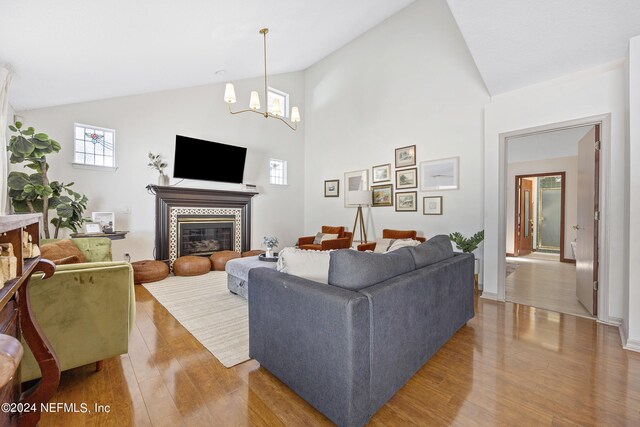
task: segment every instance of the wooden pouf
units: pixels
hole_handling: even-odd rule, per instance
[[[136,284],[149,283],[161,280],[167,277],[169,273],[169,268],[167,264],[161,261],[151,260],[146,260],[142,261],[138,261],[131,263],[134,271],[134,283]]]
[[[183,256],[176,259],[173,264],[173,272],[175,276],[193,276],[205,274],[210,271],[211,267],[209,259],[205,257],[195,256]]]
[[[211,269],[218,271],[224,271],[226,264],[229,260],[242,257],[240,253],[233,251],[221,251],[215,252],[210,256],[210,263]]]
[[[261,254],[263,254],[266,252],[263,250],[251,250],[242,253],[242,257],[246,257],[257,256]]]

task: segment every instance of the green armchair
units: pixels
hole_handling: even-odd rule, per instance
[[[111,240],[104,238],[82,238],[73,240],[87,258],[87,262],[78,264],[59,265],[51,278],[43,280],[41,274],[32,276],[29,293],[32,310],[40,326],[56,353],[62,371],[93,363],[99,369],[101,361],[128,352],[128,344],[129,334],[135,322],[135,299],[132,267],[128,262],[111,262]],[[23,341],[25,352],[21,365],[21,380],[26,381],[40,377],[40,370],[30,350]],[[41,244],[48,242],[44,239]]]

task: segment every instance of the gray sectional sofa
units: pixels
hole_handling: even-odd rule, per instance
[[[437,236],[420,245],[384,254],[365,253],[351,250],[341,250],[330,253],[329,286],[265,268],[252,269],[249,273],[249,295],[250,356],[339,426],[361,426],[416,373],[435,352],[474,316],[474,256],[467,254],[453,254],[448,236]]]

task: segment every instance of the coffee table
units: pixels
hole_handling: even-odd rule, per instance
[[[232,259],[226,263],[225,270],[227,273],[227,286],[230,292],[241,296],[248,300],[248,279],[249,271],[254,268],[265,268],[276,269],[277,262],[268,262],[260,261],[257,256]]]

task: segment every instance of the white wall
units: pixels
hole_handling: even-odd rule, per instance
[[[604,114],[610,114],[611,125],[609,130],[604,129],[603,139],[604,143],[603,152],[605,159],[603,170],[608,187],[602,189],[602,197],[608,197],[608,210],[604,212],[605,220],[603,226],[608,228],[608,241],[603,242],[603,250],[607,251],[609,261],[607,281],[610,289],[608,307],[609,315],[618,318],[622,317],[623,295],[623,271],[626,267],[626,256],[620,243],[625,239],[624,216],[625,197],[624,190],[626,167],[625,156],[625,90],[624,61],[614,63],[545,82],[493,97],[485,112],[485,167],[484,171],[485,229],[485,297],[497,296],[499,267],[504,261],[504,239],[499,226],[500,220],[504,221],[506,212],[505,183],[506,168],[501,166],[505,161],[505,149],[499,135],[522,129],[527,129]]]
[[[367,168],[371,176],[371,166],[394,162],[394,148],[416,144],[418,161],[460,156],[460,190],[418,193],[418,213],[395,212],[393,207],[380,207],[367,209],[369,240],[381,235],[382,228],[413,229],[426,236],[457,231],[470,234],[482,229],[483,200],[482,195],[482,144],[483,107],[489,100],[488,94],[445,1],[418,1],[308,69],[306,73],[306,105],[307,117],[306,138],[305,231],[309,234],[316,232],[322,224],[353,226],[356,210],[344,207],[344,172]],[[443,197],[443,216],[423,216],[422,211],[422,196],[439,195]],[[323,180],[340,178],[340,198],[323,198]]]
[[[628,240],[625,245],[628,250],[628,287],[625,291],[624,327],[628,338],[626,345],[640,352],[640,264],[637,260],[640,260],[640,225],[637,220],[640,216],[640,35],[630,40],[628,73],[629,83],[628,99],[629,105],[629,153],[628,157],[629,173],[629,207],[627,220],[629,225]]]
[[[67,182],[74,181],[76,190],[87,195],[89,199],[88,211],[115,211],[117,229],[131,230],[126,239],[114,242],[114,258],[121,259],[125,252],[129,252],[133,260],[153,258],[155,209],[154,196],[147,194],[146,185],[157,182],[158,173],[147,166],[147,152],[161,153],[168,161],[167,175],[173,176],[173,157],[176,134],[248,147],[244,182],[257,184],[260,194],[253,198],[252,248],[260,248],[263,236],[272,235],[279,237],[281,243],[291,245],[303,230],[304,126],[295,133],[274,119],[268,120],[254,114],[230,115],[223,100],[224,85],[216,84],[21,112],[25,119],[26,124],[48,134],[62,144],[62,152],[50,157],[50,178]],[[74,121],[116,129],[116,163],[119,169],[114,172],[71,168]],[[304,105],[304,74],[300,72],[270,77],[270,85],[290,93],[292,105]],[[289,169],[289,186],[283,188],[270,186],[268,182],[268,162],[270,157],[287,160]],[[247,108],[250,89],[262,87],[262,78],[234,82],[238,99],[235,109]],[[241,185],[186,180],[178,186],[216,189],[239,190]],[[210,159],[212,167],[225,159]],[[127,207],[131,207],[131,214],[124,214]]]
[[[515,176],[520,175],[559,172],[565,172],[565,214],[564,247],[564,257],[568,259],[574,259],[572,252],[570,242],[575,239],[576,235],[575,231],[572,226],[577,224],[577,179],[578,157],[565,157],[543,160],[534,160],[526,162],[508,163],[507,182],[506,247],[506,253],[514,253],[515,209]],[[538,205],[538,200],[534,200],[534,209],[537,213]]]

